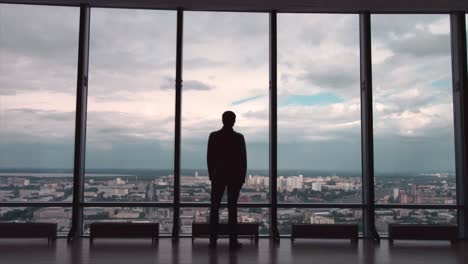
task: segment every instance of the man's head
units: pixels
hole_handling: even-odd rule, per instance
[[[236,120],[236,116],[234,112],[230,111],[225,111],[222,116],[222,121],[224,125],[224,126],[229,127],[233,127]]]

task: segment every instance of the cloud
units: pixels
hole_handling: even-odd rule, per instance
[[[0,31],[3,36],[9,36],[0,38],[0,54],[5,55],[14,55],[23,58],[32,58],[50,63],[56,63],[70,67],[77,63],[77,48],[78,36],[79,8],[73,7],[54,7],[52,12],[50,7],[44,6],[16,5],[2,4],[0,7],[0,15],[2,22],[0,26]]]
[[[212,85],[196,80],[184,80],[183,83],[183,88],[181,88],[185,91],[193,90],[198,91],[206,91],[210,90],[214,88]],[[175,90],[175,81],[173,78],[166,76],[163,83],[160,88],[162,90]]]
[[[233,102],[232,101],[232,105],[238,105],[251,101],[261,98],[265,97],[265,95],[255,95],[257,96],[253,96],[240,99]]]
[[[280,92],[292,94],[313,94],[326,91],[336,93],[340,96],[348,98],[359,94],[355,92],[359,87],[359,32],[358,15],[309,15],[288,14],[290,15],[280,15],[278,31],[278,67],[280,79],[279,88]]]
[[[92,9],[87,136],[87,164],[92,167],[128,167],[167,168],[172,166],[174,126],[174,92],[176,11],[112,9]],[[278,104],[279,167],[336,169],[343,168],[360,170],[360,160],[359,16],[352,14],[279,14],[278,19]],[[448,15],[372,15],[374,127],[376,148],[376,169],[428,169],[453,168],[453,134],[450,51]],[[0,5],[0,92],[2,108],[0,136],[0,148],[11,154],[0,157],[0,166],[24,164],[55,166],[67,163],[64,157],[71,158],[73,145],[79,8],[46,6]],[[269,109],[268,95],[268,15],[254,13],[186,12],[184,28],[184,72],[183,93],[182,118],[182,149],[183,167],[199,167],[205,164],[202,153],[206,147],[207,134],[221,126],[220,115],[227,108],[234,110],[239,117],[235,127],[245,135],[248,144],[250,167],[268,167],[268,131]]]
[[[428,29],[436,23],[440,23],[441,20],[445,20],[449,18],[449,15],[423,14],[375,14],[371,16],[372,30],[372,42],[385,42],[391,39],[395,39],[403,37],[410,35],[414,33],[415,29]]]
[[[213,67],[217,67],[225,65],[223,62],[214,60],[210,58],[204,57],[194,57],[196,58],[191,58],[186,60],[185,59],[183,64],[184,68],[188,69],[207,68]]]
[[[250,110],[243,114],[246,118],[261,119],[263,119],[264,120],[269,118],[269,113],[267,109],[266,110],[256,111],[252,111]]]
[[[75,119],[74,112],[64,112],[52,110],[47,110],[27,108],[14,108],[3,111],[1,121],[2,125],[0,131],[0,143],[27,143],[34,144],[38,143],[51,144],[73,142]]]
[[[353,71],[348,71],[351,70],[346,68],[344,69],[335,68],[331,69],[315,67],[312,69],[309,68],[306,72],[302,73],[298,76],[299,80],[305,81],[308,84],[313,85],[317,85],[330,90],[343,89],[349,89],[349,87],[359,87],[359,72]]]
[[[203,90],[205,91],[213,89],[213,86],[210,85],[200,81],[194,80],[185,80],[183,85],[183,89],[186,90],[199,90],[199,91]]]
[[[426,31],[418,30],[410,36],[406,38],[397,39],[389,41],[388,45],[391,50],[396,54],[403,55],[408,55],[416,57],[441,56],[448,56],[450,53],[450,38],[448,34],[432,34]]]
[[[114,111],[98,111],[100,112],[88,111],[87,134],[88,142],[99,145],[100,144],[108,144],[122,141],[143,140],[171,141],[173,137],[174,122],[174,118],[158,118],[153,116],[145,117],[130,113]]]

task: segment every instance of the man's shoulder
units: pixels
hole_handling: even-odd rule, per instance
[[[210,137],[216,137],[216,136],[221,134],[224,132],[221,130],[215,130],[217,131],[213,131],[210,133]],[[240,133],[236,131],[233,131],[233,133],[236,137],[240,138],[244,138],[243,134]]]
[[[243,139],[244,138],[243,134],[236,131],[235,130],[235,135],[238,137]]]
[[[220,133],[220,130],[215,130],[217,131],[213,131],[210,133],[210,137],[212,135],[216,135]]]
[[[209,136],[211,138],[216,137],[220,132],[220,130],[215,130],[217,131],[212,131]]]

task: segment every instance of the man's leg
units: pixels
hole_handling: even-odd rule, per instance
[[[230,236],[230,243],[234,245],[238,243],[237,240],[237,204],[240,191],[241,190],[242,184],[229,184],[228,187],[228,212],[229,218],[228,220]]]
[[[220,204],[224,190],[226,186],[222,182],[212,181],[211,186],[211,195],[210,218],[210,230],[211,228],[210,237],[210,245],[214,246],[216,243],[218,231],[219,217],[219,210]]]

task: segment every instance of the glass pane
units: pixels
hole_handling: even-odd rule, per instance
[[[340,209],[336,208],[312,209],[294,208],[289,209],[278,209],[278,229],[280,233],[287,235],[291,234],[291,228],[292,224],[303,224],[301,223],[310,224],[358,224],[360,232],[362,231],[362,209]]]
[[[447,224],[456,225],[457,223],[456,210],[442,209],[435,210],[427,209],[394,209],[380,210],[381,209],[375,211],[376,217],[376,225],[377,231],[383,234],[388,234],[388,223],[409,224],[425,224],[438,225]]]
[[[52,207],[43,207],[45,208],[37,207],[4,207],[0,209],[0,222],[15,222],[19,223],[24,222],[32,222],[57,223],[57,229],[58,235],[67,235],[71,227],[72,208]]]
[[[269,81],[268,68],[268,14],[209,12],[185,12],[184,37],[184,84],[183,89],[181,162],[182,170],[181,184],[183,201],[208,201],[210,181],[208,179],[206,155],[209,133],[222,128],[222,113],[227,110],[233,110],[237,116],[234,130],[243,134],[246,140],[248,165],[247,178],[242,190],[241,199],[250,202],[268,201],[268,85]],[[202,195],[203,197],[190,195],[195,192]]]
[[[180,229],[182,234],[192,234],[192,223],[208,223],[210,218],[210,212],[209,208],[182,208],[180,215]],[[238,208],[238,223],[260,223],[259,230],[260,234],[269,234],[269,210],[261,208]],[[228,223],[228,212],[226,208],[219,210],[220,219],[220,223]]]
[[[279,14],[278,19],[278,174],[278,202],[348,203],[361,203],[361,163],[360,114],[359,17],[355,15],[321,14]]]
[[[89,234],[90,224],[94,222],[138,222],[159,223],[160,234],[167,234],[172,232],[173,212],[172,208],[131,207],[133,208],[125,207],[109,207],[107,208],[93,207],[84,208],[84,228],[83,230],[84,234]]]
[[[373,71],[374,105],[374,138],[375,154],[376,200],[380,203],[389,203],[454,204],[456,200],[453,116],[451,70],[450,35],[449,15],[373,15],[372,20]]]
[[[173,191],[173,174],[174,116],[175,102],[174,93],[176,16],[174,11],[135,10],[125,9],[97,9],[92,9],[90,45],[90,56],[86,159],[86,201],[172,201]]]
[[[0,202],[17,201],[63,201],[71,199],[71,180],[73,164],[75,113],[76,80],[78,40],[79,8],[69,7],[35,6],[0,4],[0,153]]]

